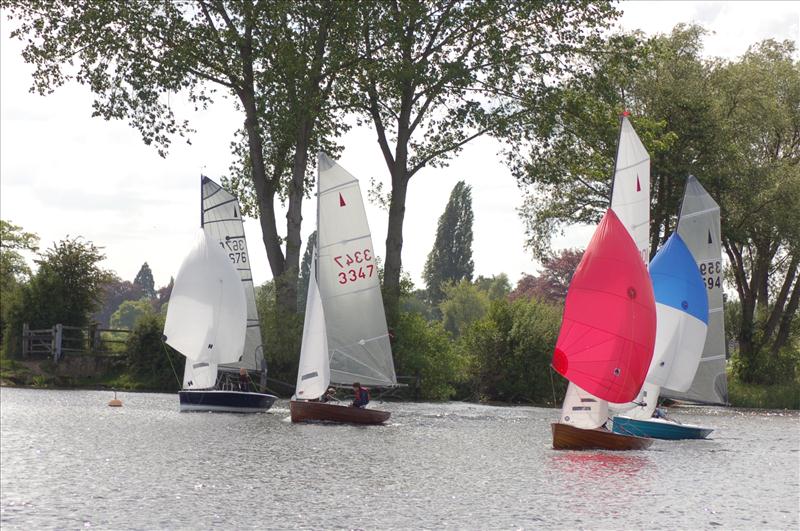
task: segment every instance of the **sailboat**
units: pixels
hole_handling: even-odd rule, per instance
[[[628,237],[626,241],[617,230],[614,237],[632,244],[640,266],[647,276],[645,265],[649,255],[649,227],[650,163],[649,155],[639,139],[625,111],[621,118],[615,169],[611,191],[610,209],[614,223],[605,220],[610,217],[608,212],[602,222],[622,228]],[[608,419],[608,395],[601,387],[600,394],[593,393],[597,378],[584,382],[585,387],[567,376],[570,381],[562,408],[561,422],[553,425],[553,448],[590,448],[627,449],[647,447],[653,441],[613,434],[603,427]],[[579,320],[588,323],[594,323],[594,319],[602,319],[596,326],[618,328],[632,326],[626,319],[634,319],[636,315],[621,310],[615,314],[611,323],[602,321],[604,309],[589,297],[580,302],[589,306],[583,309],[570,307],[570,313],[574,311],[587,312]],[[616,282],[626,282],[626,279],[613,279],[620,271],[610,271],[611,277],[595,277],[599,287]],[[604,245],[599,226],[592,241],[597,246]],[[638,353],[649,363],[652,350]],[[588,351],[603,356],[603,350],[587,346]],[[568,306],[565,306],[563,332],[568,319]],[[648,278],[645,290],[652,294],[652,289]],[[645,377],[642,373],[642,381],[638,382],[637,393]],[[623,353],[611,352],[610,356],[615,357]],[[555,355],[553,364],[556,369],[556,358],[561,356]],[[595,289],[590,286],[579,289]],[[611,401],[619,401],[615,396]]]
[[[295,394],[290,403],[291,421],[298,422],[312,420],[367,424],[380,424],[390,417],[390,412],[318,401],[330,384],[349,386],[356,382],[370,387],[391,387],[397,384],[371,237],[358,180],[324,153],[318,153],[317,242],[313,252],[305,313],[304,328]]]
[[[666,386],[661,393],[663,397],[704,404],[727,405],[728,397],[726,374],[726,350],[724,322],[722,275],[722,253],[720,207],[708,193],[694,176],[689,176],[687,182],[679,216],[677,231],[686,244],[696,262],[704,281],[708,298],[708,322],[707,333],[699,365],[688,391]]]
[[[690,387],[698,366],[707,331],[708,311],[708,301],[703,279],[693,257],[678,232],[672,234],[651,262],[649,270],[654,289],[658,321],[654,353],[643,388],[630,410],[613,418],[613,432],[665,439],[704,438],[714,430],[693,425],[683,424],[662,418],[651,418],[656,408],[661,387],[667,386],[675,389],[686,390]]]
[[[261,373],[261,387],[265,384],[266,370],[252,278],[240,207],[237,199],[208,177],[201,177],[201,228],[196,243],[184,260],[175,279],[168,307],[164,331],[164,341],[186,357],[182,389],[179,393],[181,411],[259,412],[268,410],[277,398],[273,395],[240,388],[240,373],[245,373],[249,382],[251,373]]]

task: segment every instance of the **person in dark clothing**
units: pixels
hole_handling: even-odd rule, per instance
[[[319,401],[325,403],[332,401],[336,401],[337,400],[335,396],[335,389],[332,387],[328,387],[328,388],[324,394],[319,398]]]
[[[354,400],[352,404],[352,407],[364,408],[369,402],[369,391],[365,388],[361,387],[360,383],[356,382],[353,383],[354,395]]]
[[[239,391],[245,392],[249,392],[250,390],[251,381],[249,375],[246,370],[243,366],[239,371]]]

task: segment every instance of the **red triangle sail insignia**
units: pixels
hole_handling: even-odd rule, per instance
[[[639,177],[637,173],[636,191],[638,192],[642,190],[641,189]]]
[[[340,207],[342,207],[346,206],[346,203],[340,191],[339,196],[339,203]]]

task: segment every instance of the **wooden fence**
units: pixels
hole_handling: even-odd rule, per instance
[[[122,329],[105,329],[92,325],[88,327],[79,327],[57,324],[50,328],[44,329],[30,329],[27,323],[23,324],[22,347],[23,357],[51,357],[56,363],[69,353],[107,355],[123,355],[123,349],[119,347],[125,344],[130,331]]]

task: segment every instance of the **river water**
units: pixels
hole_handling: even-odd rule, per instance
[[[107,408],[110,392],[36,390],[3,388],[0,392],[0,523],[3,529],[80,528],[118,529],[297,528],[329,529],[442,528],[475,529],[504,528],[647,528],[798,529],[800,494],[800,417],[795,413],[692,408],[671,411],[679,420],[716,427],[711,440],[677,442],[657,441],[650,450],[624,453],[553,451],[549,424],[558,418],[557,410],[528,407],[496,407],[464,403],[382,403],[393,415],[387,426],[291,425],[287,402],[279,400],[270,412],[254,415],[179,413],[177,395],[119,393],[123,408]]]

